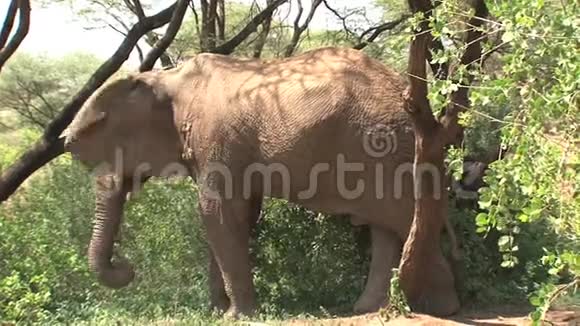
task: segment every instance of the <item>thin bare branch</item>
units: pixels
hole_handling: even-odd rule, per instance
[[[115,26],[116,25],[111,24],[107,24],[109,28],[125,37],[126,37],[127,33],[126,29],[125,31],[124,31]]]
[[[293,24],[294,28],[290,43],[287,46],[284,52],[284,57],[290,57],[295,51],[297,47],[300,40],[301,36],[308,27],[312,20],[317,9],[323,1],[321,0],[312,0],[311,7],[308,15],[303,23],[301,25],[300,22],[304,9],[301,0],[297,0],[298,4],[298,12]]]
[[[197,35],[201,35],[200,24],[199,16],[193,1],[190,1],[190,7],[194,16],[195,25],[197,33]]]
[[[135,8],[135,13],[139,19],[140,20],[146,17],[141,3],[140,0],[133,0],[134,10]]]
[[[377,26],[369,28],[360,35],[359,39],[359,43],[352,47],[359,50],[365,48],[369,44],[373,42],[384,32],[395,28],[408,19],[411,15],[402,15],[399,19],[392,21],[383,23]],[[368,38],[364,39],[368,34],[372,34]]]
[[[213,53],[224,54],[231,54],[235,49],[238,46],[245,40],[253,33],[255,32],[260,24],[269,17],[271,17],[276,9],[288,0],[275,0],[267,6],[259,13],[241,30],[236,35],[226,42],[217,47],[209,52]]]
[[[346,22],[349,16],[350,16],[354,13],[347,14],[346,16],[341,15],[337,10],[333,8],[328,4],[327,0],[323,0],[323,3],[328,10],[340,20],[341,20],[343,26],[343,30],[348,34],[352,36],[358,37],[355,32],[352,31],[348,26]]]
[[[140,44],[136,44],[135,47],[135,48],[137,52],[140,64],[141,65],[143,64],[144,58],[144,53],[142,49],[139,45]]]

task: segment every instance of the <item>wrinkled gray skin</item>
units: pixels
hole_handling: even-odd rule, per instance
[[[90,265],[102,284],[115,288],[127,285],[135,276],[131,267],[126,261],[112,262],[114,237],[118,231],[125,199],[133,183],[138,184],[150,176],[167,175],[167,164],[181,163],[200,186],[199,211],[205,227],[210,248],[210,290],[212,305],[227,312],[229,316],[250,315],[255,311],[256,303],[248,247],[250,232],[258,218],[264,196],[283,198],[316,211],[351,216],[353,224],[370,224],[372,240],[372,260],[365,289],[353,308],[358,312],[375,311],[386,304],[391,268],[397,267],[402,246],[412,222],[413,205],[411,164],[414,153],[414,137],[403,103],[404,78],[356,50],[327,48],[314,51],[289,59],[267,62],[237,59],[226,56],[202,54],[175,69],[137,74],[110,82],[93,95],[76,117],[66,133],[66,147],[78,159],[92,167],[106,163],[98,178],[96,219],[89,251]],[[422,310],[441,315],[454,313],[459,306],[453,283],[453,276],[445,259],[440,254],[440,262],[430,271],[425,271],[426,284],[435,284],[432,290],[426,289]],[[271,179],[255,173],[246,179],[247,171],[257,167],[254,163],[273,164],[287,168],[286,183],[276,171]],[[340,179],[340,159],[347,163],[356,163]],[[389,127],[390,136],[386,138],[375,132],[380,125]],[[115,165],[115,152],[122,152],[122,169]],[[317,179],[317,190],[306,196],[312,179]],[[352,193],[362,181],[365,189],[359,197]],[[142,171],[143,163],[147,163],[147,173],[135,178],[135,170]],[[391,148],[381,155],[375,152],[383,145]],[[376,187],[384,189],[383,198],[377,198]],[[395,176],[395,170],[403,165],[404,173]],[[330,163],[326,170],[317,163]],[[377,165],[384,175],[376,174]],[[233,185],[224,178],[228,173]],[[272,187],[263,186],[269,179]]]

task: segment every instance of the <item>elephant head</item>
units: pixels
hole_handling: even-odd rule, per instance
[[[180,160],[179,137],[173,118],[173,103],[154,75],[141,74],[116,80],[105,85],[89,98],[64,134],[65,138],[65,147],[74,157],[93,169],[96,174],[96,205],[94,226],[88,254],[90,267],[102,284],[114,288],[118,288],[128,285],[134,277],[133,268],[123,259],[112,262],[114,243],[122,218],[124,204],[127,196],[132,190],[132,185],[140,185],[148,177],[158,175],[165,165]]]

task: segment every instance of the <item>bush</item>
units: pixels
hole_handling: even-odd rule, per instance
[[[30,180],[8,203],[0,208],[0,295],[0,320],[24,321],[79,322],[83,320],[128,316],[147,318],[182,314],[186,311],[207,311],[209,298],[206,290],[207,270],[207,248],[199,218],[196,212],[197,194],[190,180],[163,182],[149,182],[137,197],[127,205],[122,235],[122,251],[136,267],[137,276],[135,281],[125,289],[114,291],[99,286],[89,271],[86,253],[90,237],[94,200],[92,182],[84,169],[68,157],[62,157],[52,163],[40,174]],[[319,307],[350,306],[361,290],[366,272],[356,249],[353,230],[346,219],[335,221],[283,202],[273,200],[265,203],[264,217],[257,231],[257,237],[253,251],[257,261],[255,272],[256,285],[264,311],[270,313],[283,313],[282,307],[291,311],[319,311]]]
[[[207,274],[207,248],[199,218],[196,213],[197,193],[190,180],[148,183],[140,194],[126,206],[121,251],[136,265],[137,278],[128,288],[114,291],[99,286],[89,271],[86,253],[91,231],[94,197],[91,180],[85,170],[65,155],[56,160],[27,183],[8,203],[0,207],[0,320],[24,322],[109,324],[116,321],[162,319],[168,316],[212,322],[215,316],[208,313]],[[352,227],[346,218],[324,216],[279,200],[267,200],[252,248],[256,263],[254,270],[255,282],[262,311],[270,316],[303,313],[349,312],[364,285],[369,258],[361,243],[360,230]],[[457,270],[463,304],[480,305],[487,302],[520,301],[541,283],[549,279],[549,267],[536,263],[545,253],[543,248],[553,248],[559,239],[547,223],[530,223],[519,225],[517,260],[521,263],[511,269],[499,267],[505,256],[498,244],[503,234],[494,229],[481,236],[476,223],[478,211],[454,209],[451,201],[450,218],[463,245],[464,259]],[[0,161],[9,163],[18,151],[3,151]]]
[[[54,162],[40,175],[31,179],[17,195],[6,205],[0,207],[0,285],[0,293],[11,293],[7,300],[10,304],[0,305],[0,320],[38,320],[42,316],[70,322],[72,317],[89,318],[86,314],[89,307],[94,306],[141,316],[160,312],[177,311],[182,307],[206,308],[207,302],[205,286],[206,271],[205,246],[199,222],[195,215],[195,194],[189,182],[162,184],[154,182],[149,183],[135,201],[127,206],[122,250],[137,267],[137,280],[128,288],[118,291],[111,291],[95,284],[95,278],[88,270],[86,252],[90,236],[94,196],[88,174],[78,164],[63,157]],[[51,296],[33,302],[40,311],[46,311],[52,314],[15,314],[12,306],[27,298],[37,287],[38,280],[43,280],[42,284]]]
[[[320,307],[338,311],[350,311],[357,297],[362,291],[368,267],[368,258],[361,257],[356,241],[354,230],[347,218],[329,217],[309,211],[298,206],[277,200],[271,200],[266,203],[261,221],[258,225],[258,233],[254,250],[256,257],[255,283],[265,312],[278,314],[284,309],[288,312],[320,312]]]

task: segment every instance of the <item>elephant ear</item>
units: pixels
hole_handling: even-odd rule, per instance
[[[104,111],[97,110],[93,107],[87,104],[76,116],[73,121],[63,132],[60,136],[60,138],[78,138],[81,134],[94,127],[105,120],[107,115]]]
[[[157,108],[158,108],[165,98],[156,88],[156,83],[150,76],[136,75],[132,75],[127,78],[128,83],[127,88],[127,92],[125,93],[126,99],[128,105],[122,108],[131,114],[139,114],[150,113]]]
[[[63,132],[60,137],[69,137],[78,138],[83,133],[99,124],[105,120],[107,116],[106,110],[109,110],[115,100],[125,95],[129,91],[131,92],[136,89],[141,85],[141,81],[134,75],[130,75],[125,77],[112,80],[107,82],[88,99],[71,123]]]

